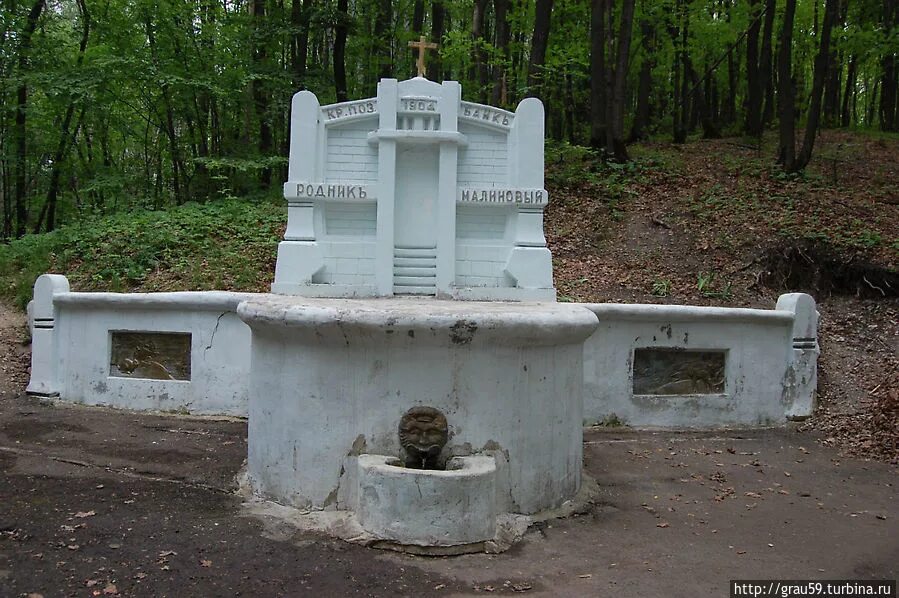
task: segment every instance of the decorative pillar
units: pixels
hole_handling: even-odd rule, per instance
[[[69,282],[65,276],[53,274],[45,274],[38,277],[34,286],[31,378],[25,393],[31,395],[45,397],[58,397],[61,389],[59,370],[60,366],[58,345],[59,341],[56,325],[55,295],[70,292]]]
[[[784,398],[786,402],[786,415],[789,420],[802,420],[811,416],[816,405],[817,369],[817,359],[820,352],[817,336],[818,313],[814,299],[810,295],[802,293],[783,294],[778,298],[776,309],[793,313],[792,345],[788,350],[788,361],[784,383]]]
[[[390,135],[378,136],[378,161],[377,218],[375,268],[376,291],[379,296],[393,296],[393,276],[395,225],[396,157],[397,153],[396,138]],[[379,117],[379,132],[396,132],[398,97],[398,83],[396,79],[383,79],[378,83],[377,98]]]
[[[438,295],[451,295],[455,281],[456,259],[456,213],[458,158],[459,141],[455,139],[440,142],[438,190],[438,220],[439,226],[437,243],[436,282]],[[458,114],[461,95],[460,83],[453,81],[445,81],[441,86],[441,94],[438,100],[438,111],[440,115],[440,128],[441,132],[458,133]]]

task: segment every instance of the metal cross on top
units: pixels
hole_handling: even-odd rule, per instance
[[[413,41],[408,42],[408,46],[412,48],[417,48],[419,55],[416,64],[418,72],[418,76],[423,77],[425,76],[425,51],[428,49],[437,49],[439,46],[435,43],[430,43],[426,41],[426,37],[422,35],[417,43]]]

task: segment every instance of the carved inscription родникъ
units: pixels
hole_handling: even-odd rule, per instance
[[[368,192],[367,186],[363,185],[331,184],[317,184],[297,183],[295,187],[294,196],[301,199],[332,199],[365,200],[370,199]]]
[[[399,435],[400,443],[406,454],[405,461],[406,467],[418,469],[442,469],[439,456],[448,439],[448,424],[445,415],[440,411],[432,407],[420,406],[409,409],[401,418],[399,424]]]

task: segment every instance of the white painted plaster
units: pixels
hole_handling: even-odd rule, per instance
[[[365,454],[358,457],[356,517],[364,530],[375,537],[407,545],[446,546],[470,544],[492,540],[496,532],[496,465],[493,457],[483,456],[456,457],[449,460],[446,471],[419,470],[402,467],[399,460],[390,456]]]
[[[818,314],[814,300],[810,295],[799,293],[782,294],[777,301],[776,309],[793,314],[791,363],[785,381],[784,391],[790,405],[787,411],[787,418],[794,420],[800,420],[811,416],[816,406],[817,368],[817,359],[820,352],[817,336]]]
[[[59,359],[59,353],[68,348],[61,342],[57,329],[58,312],[56,306],[56,297],[69,292],[69,282],[64,276],[55,274],[45,274],[38,277],[35,283],[32,308],[32,367],[30,381],[26,391],[31,395],[54,397],[60,395],[60,383],[57,364]]]
[[[132,294],[102,293],[58,293],[53,295],[53,310],[56,315],[52,338],[45,343],[57,347],[51,354],[39,346],[32,352],[32,379],[28,392],[32,394],[48,394],[43,389],[56,389],[61,399],[95,405],[105,405],[130,409],[176,411],[200,414],[247,415],[247,383],[250,367],[250,331],[235,314],[237,304],[252,295],[246,293],[214,292],[195,292]],[[176,332],[191,333],[191,380],[161,380],[112,376],[110,367],[111,335],[113,331]],[[45,295],[45,289],[36,289],[36,299]]]
[[[815,367],[809,356],[794,354],[794,327],[798,326],[813,339],[817,336],[814,323],[800,322],[796,311],[814,311],[814,301],[805,294],[792,301],[799,306],[796,310],[785,309],[786,297],[775,310],[659,305],[586,304],[599,318],[599,328],[585,344],[585,423],[589,424],[616,419],[636,427],[676,427],[711,428],[725,426],[783,425],[787,418],[809,410],[809,394],[813,393]],[[721,350],[726,352],[725,389],[724,394],[694,395],[633,395],[633,353],[635,349],[648,347],[690,350]]]
[[[237,312],[253,329],[249,424],[249,476],[254,489],[264,496],[303,508],[330,508],[353,503],[345,473],[353,455],[362,452],[401,456],[397,428],[401,415],[414,405],[430,405],[446,413],[451,432],[446,455],[497,454],[506,462],[497,473],[497,512],[531,513],[560,505],[578,490],[582,462],[582,342],[596,326],[596,316],[579,306],[562,304],[452,302],[429,299],[330,300],[268,296],[242,303]]]
[[[543,233],[543,210],[548,201],[543,179],[543,105],[535,98],[525,99],[514,112],[462,101],[458,82],[435,83],[419,77],[407,81],[381,80],[377,97],[321,107],[311,91],[298,92],[292,101],[290,167],[283,193],[288,202],[288,226],[279,248],[273,292],[318,297],[365,297],[413,294],[475,300],[555,301],[550,257]],[[341,241],[374,245],[365,264],[339,258],[335,252]],[[461,212],[464,229],[457,230]]]

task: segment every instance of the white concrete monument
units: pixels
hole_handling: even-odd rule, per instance
[[[568,509],[582,497],[582,423],[606,419],[672,427],[775,424],[808,416],[813,409],[818,349],[816,304],[805,294],[782,295],[775,310],[569,304],[555,303],[551,257],[543,235],[543,106],[537,99],[525,99],[514,113],[461,100],[458,82],[433,83],[419,76],[408,81],[382,80],[376,98],[321,107],[312,92],[298,92],[292,103],[287,230],[279,246],[273,294],[205,293],[72,293],[64,276],[44,275],[37,280],[31,316],[33,347],[30,394],[119,407],[249,415],[247,483],[254,496],[301,509],[305,517],[332,523],[320,527],[347,538],[431,553],[502,549],[529,521]]]
[[[413,294],[472,300],[555,300],[551,258],[543,233],[543,210],[549,198],[543,186],[544,111],[539,99],[524,99],[514,113],[488,106],[461,101],[459,83],[450,80],[440,84],[418,77],[407,81],[381,80],[376,98],[321,106],[313,93],[304,90],[293,97],[288,181],[283,186],[288,205],[288,227],[279,246],[273,293],[323,297],[369,297]]]

